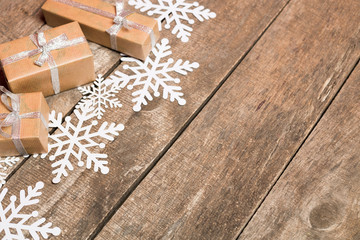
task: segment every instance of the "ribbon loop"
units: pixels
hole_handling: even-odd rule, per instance
[[[1,86],[0,87],[0,92],[1,92],[5,93],[1,95],[1,100],[2,102],[10,112],[19,112],[20,110],[19,101],[19,97],[15,94],[14,94],[6,89],[5,87]],[[9,104],[8,99],[9,97],[10,99],[11,105]]]
[[[128,20],[125,18],[133,13],[133,12],[128,11],[124,10],[124,3],[122,0],[115,3],[115,12],[116,14],[113,20],[115,24],[110,27],[106,32],[110,34],[110,38],[111,48],[117,50],[118,50],[117,45],[117,41],[116,37],[118,33],[121,29],[123,27],[129,30],[133,28],[129,26]]]
[[[1,62],[3,66],[10,64],[28,57],[31,57],[40,54],[39,58],[33,63],[41,68],[46,61],[50,69],[51,77],[54,93],[56,94],[60,93],[60,83],[57,65],[51,53],[52,50],[57,50],[76,45],[80,43],[86,42],[86,39],[83,37],[76,38],[71,40],[69,40],[66,34],[62,34],[46,42],[46,40],[44,32],[38,32],[40,33],[33,34],[29,36],[31,40],[37,48],[33,50],[28,51],[24,51],[4,59]]]
[[[37,40],[38,44],[40,47],[44,47],[46,44],[46,40],[45,36],[43,32],[39,32],[37,35]]]
[[[5,114],[5,119],[1,122],[0,123],[0,135],[1,135],[6,138],[12,138],[14,144],[19,154],[23,155],[27,155],[27,153],[21,141],[20,140],[20,124],[21,119],[19,113],[19,97],[6,89],[2,86],[0,86],[0,92],[4,92],[1,96],[1,100],[6,107],[11,111],[9,114]],[[12,133],[10,136],[9,134],[4,132],[2,128],[5,127],[10,127],[8,126],[12,126]],[[10,97],[12,106],[9,105],[8,101],[8,97]]]
[[[45,127],[47,128],[47,124],[44,118],[40,112],[33,112],[27,113],[20,115],[20,100],[19,96],[12,93],[2,86],[0,86],[0,90],[3,94],[1,96],[1,101],[6,107],[11,112],[7,114],[5,113],[0,114],[0,119],[5,119],[2,121],[0,121],[0,135],[6,138],[11,138],[19,154],[24,155],[28,155],[28,154],[22,143],[20,139],[20,135],[21,119],[29,119],[40,118]],[[11,135],[3,131],[3,127],[11,127],[12,127]],[[11,102],[11,107],[7,99],[10,98]]]
[[[34,43],[39,49],[41,53],[41,54],[37,60],[34,63],[40,67],[47,61],[49,61],[50,56],[51,57],[48,45],[46,42],[46,39],[43,32],[41,32],[36,35],[35,34],[35,39],[32,39]]]
[[[118,0],[115,5],[115,15],[106,11],[99,9],[71,0],[53,0],[60,3],[61,3],[95,14],[108,18],[111,18],[115,24],[105,31],[110,34],[110,38],[111,48],[118,51],[117,45],[117,41],[116,37],[118,33],[121,29],[123,27],[127,29],[136,29],[146,33],[150,35],[151,46],[154,47],[156,42],[156,40],[154,32],[151,28],[144,25],[127,20],[126,17],[134,12],[125,9],[123,0]]]

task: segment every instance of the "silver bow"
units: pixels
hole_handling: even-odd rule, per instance
[[[20,139],[20,135],[21,119],[32,119],[41,118],[41,120],[47,129],[47,124],[44,118],[40,112],[33,112],[22,114],[20,116],[20,99],[18,95],[12,93],[2,86],[0,86],[0,90],[3,94],[1,96],[1,101],[11,113],[0,113],[0,119],[5,119],[0,122],[0,135],[6,138],[11,138],[19,154],[24,155],[28,155],[28,154],[23,145]],[[8,127],[11,126],[12,130],[11,135],[3,131],[3,127]],[[11,104],[8,102],[8,98],[10,98]]]
[[[117,50],[117,41],[116,37],[117,33],[122,29],[120,28],[124,27],[129,30],[133,28],[131,27],[130,27],[127,19],[125,18],[128,16],[131,14],[132,14],[132,12],[124,10],[124,3],[123,1],[119,1],[118,3],[117,1],[115,6],[116,12],[116,16],[115,16],[113,21],[115,24],[110,27],[106,32],[110,34],[110,36],[111,48]]]
[[[37,47],[41,53],[40,57],[34,63],[40,67],[46,62],[48,62],[49,68],[50,68],[51,78],[53,89],[56,95],[60,92],[60,83],[58,70],[57,65],[53,57],[50,52],[50,51],[60,49],[64,47],[64,43],[68,40],[67,35],[63,34],[51,40],[47,43],[43,32],[41,32],[36,35],[31,35],[30,38]]]
[[[1,61],[2,65],[4,66],[26,58],[34,56],[41,53],[40,57],[34,62],[37,66],[41,67],[45,62],[48,62],[51,74],[51,79],[54,92],[57,94],[60,92],[60,83],[58,70],[57,65],[51,53],[51,51],[60,49],[72,46],[81,43],[86,42],[86,39],[83,37],[76,38],[68,41],[66,34],[62,34],[52,39],[47,42],[45,36],[43,32],[36,33],[38,34],[33,34],[29,36],[31,40],[35,45],[37,49],[26,51],[21,52],[12,56],[6,58]]]
[[[117,44],[116,36],[123,26],[128,29],[136,29],[144,32],[149,34],[152,48],[155,46],[156,40],[154,32],[151,28],[141,24],[130,21],[126,19],[127,16],[133,13],[133,12],[124,9],[124,0],[117,0],[115,7],[115,15],[106,11],[89,6],[76,1],[70,0],[54,0],[54,1],[68,5],[89,12],[109,18],[113,19],[114,24],[106,32],[110,34],[111,48],[118,51]]]

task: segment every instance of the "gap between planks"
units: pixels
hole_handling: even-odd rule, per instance
[[[30,156],[27,156],[15,166],[15,167],[8,175],[5,179],[5,181],[7,181],[22,167],[25,162],[32,157],[32,155],[28,155]],[[102,76],[105,78],[106,78],[121,64],[121,60],[119,60]],[[64,123],[66,117],[71,115],[73,112],[76,106],[81,99],[65,114],[64,115],[62,119],[62,123]],[[54,128],[48,133],[51,135],[59,128]],[[41,28],[40,26],[39,30]],[[43,26],[46,24],[42,25]]]
[[[29,158],[31,158],[32,155],[28,155],[30,156],[27,156],[15,166],[5,179],[6,182],[12,177]],[[120,66],[122,62],[121,59],[122,55],[119,53],[120,58],[108,69],[106,73],[101,76],[105,79],[108,78],[111,74],[111,73],[115,71],[116,68]],[[82,97],[78,102],[76,102],[72,108],[65,114],[64,115],[62,119],[62,123],[64,123],[66,117],[71,115],[75,109],[77,104],[81,101]],[[54,128],[48,133],[51,135],[59,128]],[[44,23],[35,31],[37,31],[46,25],[46,23]],[[41,4],[41,6],[34,12],[40,11],[42,6]],[[112,49],[104,46],[103,47],[113,51]],[[161,21],[162,24],[165,20],[165,19]],[[69,91],[73,89],[68,90]]]
[[[267,188],[263,190],[263,193],[260,198],[259,196],[259,202],[258,200],[256,205],[255,203],[252,209],[249,213],[245,219],[243,219],[244,223],[246,222],[247,218],[252,215],[252,213],[256,208],[256,207],[259,203],[263,199],[267,192],[267,189],[269,189],[274,181],[276,181],[277,178],[283,169],[287,164],[287,162],[291,159],[292,159],[293,154],[297,151],[298,148],[302,143],[307,136],[309,134],[304,134],[304,136],[302,138],[296,145],[282,165],[280,167],[276,174],[275,174],[270,182],[267,183],[269,183]],[[317,122],[319,118],[326,109],[330,101],[330,104],[338,91],[339,87],[341,88],[344,82],[347,78],[350,71],[351,73],[352,69],[352,66],[358,62],[358,55],[357,53],[355,57],[354,55],[353,61],[350,63],[352,64],[348,64],[347,70],[348,71],[344,72],[341,82],[338,87],[328,100],[327,104],[323,105],[322,110],[317,113],[313,120],[311,125],[309,124],[307,132],[311,131],[314,125],[316,125]],[[130,205],[133,207],[135,206],[135,209],[141,209],[141,204],[138,206],[133,205],[133,203],[136,203],[136,200],[141,200],[138,198],[132,201],[132,195],[123,205],[118,211],[117,213],[105,227],[105,230],[109,225],[111,226],[111,224],[110,223],[112,222],[114,226],[112,229],[110,226],[110,231],[109,229],[110,234],[106,235],[105,233],[104,236],[110,237],[112,232],[115,236],[117,234],[116,230],[121,229],[121,224],[117,225],[118,222],[112,220],[117,220],[121,219],[121,216],[127,215],[126,212],[127,212],[126,203],[130,200],[131,200],[128,206]],[[151,182],[151,180],[147,181],[145,179],[140,186],[138,186],[135,192],[139,189],[141,190],[141,189],[145,192],[144,196],[145,194],[144,198],[148,197],[150,197],[146,199],[149,200],[149,201],[142,202],[146,204],[151,200],[154,200],[149,196],[153,196],[151,193],[146,191],[149,190],[149,191],[151,190],[143,187],[143,189],[141,186],[144,182]],[[140,220],[149,220],[145,217],[148,215],[141,215],[141,212],[137,212],[138,216],[139,216]],[[137,226],[136,224],[142,225],[142,221],[138,221],[137,223],[133,225],[130,222],[128,226]],[[127,218],[126,217],[124,222],[126,222],[126,220],[131,222],[131,218],[130,217],[134,217],[134,215],[129,215],[127,216],[131,216]],[[231,237],[235,238],[237,237],[237,233],[239,232],[241,228],[240,228],[236,231],[235,231],[233,236]],[[170,166],[166,164],[164,168],[165,170],[161,172],[164,174],[162,176],[166,175],[166,168]],[[158,184],[154,183],[153,185],[151,183],[150,186],[153,186],[153,191],[156,188]],[[324,88],[320,86],[317,86],[321,93],[322,93]],[[156,167],[160,165],[161,166],[165,156],[161,159],[163,160],[157,164]],[[171,154],[171,150],[175,148],[173,147],[176,147],[176,143],[169,151]],[[154,174],[155,169],[153,169],[150,173],[149,175],[152,175],[153,172]],[[196,120],[197,118],[198,120],[200,116],[198,116],[195,120],[190,127],[193,125]],[[245,60],[241,66],[240,64],[240,68],[245,64]],[[314,99],[317,100],[321,100],[315,96]],[[157,180],[159,179],[161,180],[161,176],[156,176],[158,177]],[[147,207],[148,206],[144,205],[144,211]],[[121,209],[124,209],[124,206],[126,210],[125,211],[121,211]],[[154,211],[159,210],[158,208],[154,208]],[[154,230],[158,226],[153,226],[155,227],[151,229]],[[198,216],[203,212],[199,211],[199,215],[196,216]],[[215,99],[217,95],[218,96],[219,93],[218,92],[216,96],[215,94]],[[158,197],[160,196],[160,192],[158,196],[157,194],[156,197]],[[276,23],[280,21],[280,19],[276,21]],[[202,113],[207,109],[205,109],[200,113]],[[172,196],[168,196],[169,198],[170,200]],[[211,101],[208,105],[208,106],[211,105]],[[313,93],[316,95],[317,91]],[[169,188],[173,186],[171,186],[167,185]],[[151,225],[151,221],[149,221],[150,226]],[[185,132],[181,135],[184,136]],[[162,217],[158,215],[157,215],[157,217]],[[131,234],[127,233],[129,237],[129,235]],[[146,195],[147,192],[149,195]],[[252,106],[255,107],[256,109],[256,106]],[[152,176],[154,176],[157,174],[155,173],[156,174]],[[149,176],[146,178],[148,179]],[[226,86],[225,84],[224,88]],[[193,129],[192,129],[193,131],[195,130]],[[189,140],[189,139],[190,138],[186,139]],[[179,142],[179,140],[176,141]],[[163,181],[164,179],[164,178],[162,179]],[[165,189],[167,189],[166,186]],[[180,202],[179,206],[181,204]],[[115,217],[118,216],[118,218]],[[100,236],[102,235],[100,234],[99,234]],[[253,48],[253,50],[252,53],[254,50]],[[176,149],[175,152],[176,154]],[[197,195],[196,193],[196,195],[195,198]],[[150,213],[151,215],[151,210]],[[175,218],[178,219],[180,218]],[[145,222],[144,225],[146,224]],[[156,183],[159,183],[160,181],[159,182]]]
[[[194,113],[190,117],[179,130],[164,148],[149,166],[143,172],[128,189],[119,200],[115,205],[108,213],[104,218],[102,222],[100,222],[88,239],[91,240],[95,239],[97,236],[115,214],[117,211],[129,197],[134,191],[137,187],[146,177],[166,153],[173,145],[177,140],[193,121],[209,102],[223,85],[226,81],[233,73],[251,51],[258,42],[269,28],[288,5],[291,0],[288,0],[284,5],[269,23],[254,42],[248,49],[244,54],[234,65],[231,69],[221,81],[218,85],[210,94]]]
[[[257,206],[244,225],[235,239],[239,240],[241,235],[249,224],[262,205],[265,201],[268,196],[275,186],[279,181],[293,160],[297,155],[300,150],[311,135],[329,108],[337,97],[352,74],[358,65],[360,61],[360,57],[358,59],[347,76],[346,77],[344,81],[340,86],[336,93],[335,93],[333,98],[329,101],[328,105],[324,108],[323,112],[321,113],[313,126],[303,140],[295,152],[289,160],[281,171],[280,173],[263,198]]]

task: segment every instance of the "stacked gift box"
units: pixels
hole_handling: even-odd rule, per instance
[[[47,0],[42,8],[47,24],[55,28],[6,43],[0,44],[0,51],[1,73],[6,82],[8,90],[1,85],[0,90],[1,97],[0,106],[0,156],[6,156],[23,155],[47,152],[48,138],[47,126],[49,113],[49,108],[44,98],[91,82],[95,79],[93,55],[86,40],[92,41],[144,61],[159,37],[157,20],[126,10],[122,1],[118,1],[115,6],[98,0]]]

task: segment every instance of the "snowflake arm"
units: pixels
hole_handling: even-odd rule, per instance
[[[20,196],[18,206],[17,203],[17,199],[14,195],[10,197],[10,203],[5,209],[3,206],[3,200],[9,190],[5,187],[0,194],[0,232],[4,231],[5,235],[3,239],[25,239],[24,233],[28,232],[32,238],[36,240],[40,239],[40,235],[46,239],[49,237],[49,233],[57,237],[61,231],[59,227],[51,228],[52,224],[50,223],[45,223],[46,219],[42,218],[38,220],[31,224],[26,223],[30,219],[38,216],[38,212],[36,210],[30,214],[23,213],[21,212],[25,207],[34,205],[40,202],[38,198],[41,194],[40,190],[45,186],[42,182],[38,182],[33,189],[31,186],[29,186],[26,194],[25,190],[20,190]]]
[[[21,159],[18,157],[6,157],[5,159],[1,159],[0,157],[0,169],[5,170],[7,170],[9,166],[10,167],[11,167],[19,161]]]
[[[146,12],[150,16],[157,16],[159,28],[161,31],[161,23],[164,19],[166,29],[170,29],[173,22],[175,26],[172,31],[171,30],[172,34],[176,34],[177,38],[181,38],[182,42],[188,42],[190,37],[193,30],[190,26],[186,25],[186,23],[193,24],[196,22],[188,16],[191,15],[200,21],[208,20],[211,18],[215,18],[216,14],[203,6],[200,6],[198,2],[193,2],[189,3],[184,0],[157,0],[157,4],[153,3],[149,0],[130,0],[128,3],[136,9],[140,9],[141,12]]]
[[[80,167],[85,166],[89,169],[93,168],[95,172],[99,171],[104,174],[109,173],[109,168],[106,166],[108,162],[105,160],[108,156],[105,154],[93,152],[92,148],[96,147],[101,148],[105,148],[105,143],[99,142],[99,139],[104,139],[110,141],[114,141],[114,136],[118,136],[119,132],[123,130],[124,126],[121,124],[103,122],[98,131],[93,131],[94,126],[98,125],[97,120],[92,120],[96,115],[90,103],[80,105],[79,109],[74,110],[74,113],[78,121],[77,124],[73,124],[72,118],[69,116],[65,118],[65,124],[61,123],[62,115],[60,112],[57,116],[55,112],[50,113],[50,126],[58,128],[59,133],[48,135],[52,142],[49,146],[49,152],[52,151],[48,160],[53,161],[51,166],[55,169],[51,172],[56,176],[53,179],[54,184],[60,182],[62,177],[68,177],[68,171],[72,171],[74,167],[71,161],[71,156],[77,159],[77,165]],[[44,159],[49,153],[41,155]],[[85,123],[89,120],[89,124]]]
[[[199,67],[199,64],[195,62],[193,63],[179,59],[174,64],[174,60],[170,58],[166,61],[161,61],[166,57],[170,56],[172,53],[170,50],[169,41],[166,39],[162,39],[161,43],[156,44],[156,47],[151,51],[156,58],[147,57],[144,63],[134,58],[126,57],[120,59],[127,64],[122,67],[126,70],[130,70],[133,74],[129,75],[116,70],[115,75],[110,76],[109,81],[113,84],[123,89],[126,85],[129,90],[136,89],[132,94],[133,98],[132,100],[135,104],[133,110],[137,112],[141,110],[142,105],[147,105],[149,101],[153,101],[153,96],[158,98],[161,94],[161,88],[162,90],[162,96],[165,100],[169,98],[171,102],[176,100],[180,105],[184,105],[186,102],[181,91],[181,87],[176,85],[180,83],[180,79],[172,77],[173,72],[183,75],[187,75],[188,72],[192,72],[194,69]]]

